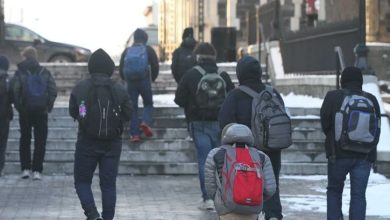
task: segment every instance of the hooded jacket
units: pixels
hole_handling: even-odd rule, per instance
[[[187,121],[217,121],[219,109],[211,110],[200,109],[196,103],[196,93],[198,84],[202,76],[194,67],[185,73],[178,86],[176,91],[174,100],[176,104],[185,109],[186,117]],[[211,73],[216,73],[218,69],[215,60],[209,59],[203,59],[202,61],[198,61],[197,65],[201,66],[206,72]],[[229,76],[225,71],[219,74],[224,79],[226,86],[226,91],[227,93],[234,88],[234,86]]]
[[[371,151],[368,155],[366,154],[357,153],[343,150],[336,146],[334,135],[335,133],[335,115],[337,111],[339,111],[341,106],[344,99],[344,94],[342,90],[334,90],[328,92],[325,97],[320,111],[322,129],[325,135],[326,135],[325,144],[327,158],[333,156],[337,159],[347,158],[362,159],[367,159],[373,163],[376,159],[376,148]],[[343,70],[341,78],[341,86],[343,90],[347,90],[351,92],[351,94],[360,94],[362,91],[363,78],[360,69],[353,67],[348,67]],[[380,118],[380,109],[376,97],[369,93],[366,93],[369,99],[373,102],[376,113],[378,118]]]
[[[227,214],[232,212],[232,210],[227,209],[224,205],[221,194],[222,190],[218,186],[217,181],[222,184],[222,169],[224,162],[225,154],[226,150],[220,147],[214,149],[210,151],[207,157],[205,164],[205,185],[207,193],[210,198],[214,198],[214,202],[215,208],[219,216]],[[234,144],[245,146],[246,145],[252,147],[254,142],[254,139],[251,131],[246,125],[232,123],[224,127],[221,137],[222,135],[221,141],[223,145],[230,147]],[[264,153],[258,150],[257,151],[259,154],[261,159],[263,159],[262,164],[263,176],[264,180],[263,187],[263,195],[264,201],[268,199],[275,193],[276,189],[276,183],[274,174],[271,162],[268,156]],[[216,170],[218,175],[218,180],[216,174]]]
[[[55,100],[57,96],[57,89],[55,81],[50,72],[47,68],[41,66],[37,60],[32,58],[27,58],[17,65],[17,70],[11,82],[12,93],[13,101],[14,105],[18,112],[24,114],[26,110],[25,103],[25,96],[24,92],[26,88],[26,78],[29,73],[36,74],[40,73],[43,79],[47,81],[47,88],[48,96],[47,107],[43,113],[51,112],[53,108]]]
[[[156,53],[153,48],[148,45],[147,46],[148,37],[147,33],[141,29],[136,29],[134,33],[134,43],[132,46],[139,44],[145,45],[146,47],[151,73],[151,77],[152,82],[154,82],[158,76],[159,72],[159,61]],[[120,60],[119,70],[120,76],[122,80],[125,80],[124,72],[123,71],[124,61],[127,51],[127,47],[122,53]]]
[[[114,63],[108,54],[102,49],[97,49],[91,56],[88,63],[88,69],[91,76],[89,79],[86,79],[78,83],[72,90],[69,102],[69,113],[72,118],[76,120],[79,114],[79,106],[82,100],[85,100],[85,97],[87,97],[90,90],[94,83],[113,83],[114,96],[116,96],[122,111],[121,110],[121,114],[123,121],[129,121],[131,117],[132,109],[130,99],[127,92],[125,88],[118,83],[113,81],[111,77],[114,71]],[[79,137],[85,136],[82,129],[81,130],[79,126]]]
[[[218,119],[221,129],[225,127],[228,123],[239,123],[251,127],[252,103],[252,97],[242,91],[238,88],[236,88],[229,93],[224,102],[219,113]],[[248,56],[244,56],[238,63],[236,68],[236,72],[238,80],[240,85],[244,85],[259,93],[265,89],[265,85],[261,81],[261,76],[262,72],[261,69],[260,64],[255,58]],[[274,92],[280,100],[283,105],[285,105],[280,95],[276,89],[274,89]]]

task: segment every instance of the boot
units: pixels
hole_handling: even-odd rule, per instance
[[[97,211],[96,207],[93,207],[87,210],[86,209],[84,213],[87,217],[87,220],[103,220],[100,216],[99,212]]]

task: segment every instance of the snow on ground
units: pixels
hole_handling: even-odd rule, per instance
[[[379,174],[371,173],[366,193],[367,207],[367,216],[379,216],[382,218],[386,219],[390,218],[390,211],[389,207],[390,201],[390,196],[383,196],[389,192],[390,192],[390,180],[383,176]],[[326,188],[324,187],[319,187],[317,183],[312,190],[314,190],[321,195],[282,195],[282,202],[287,203],[289,208],[300,211],[311,211],[326,212]],[[347,177],[343,194],[343,205],[342,207],[344,215],[348,214],[350,198],[350,186],[349,177]],[[325,181],[325,185],[326,187],[327,178],[326,176],[320,176],[317,175],[313,176],[280,176],[281,180],[286,179],[294,179],[312,181]],[[283,192],[283,189],[280,190]]]

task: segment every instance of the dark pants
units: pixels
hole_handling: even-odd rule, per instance
[[[199,177],[201,190],[202,192],[202,197],[204,200],[209,199],[206,192],[205,185],[205,178],[204,171],[205,163],[208,154],[212,149],[220,146],[220,132],[219,123],[216,121],[196,121],[190,123],[190,128],[197,152],[198,168]]]
[[[153,102],[151,83],[150,79],[144,79],[137,81],[128,81],[128,92],[132,102],[133,108],[132,114],[132,118],[130,124],[130,132],[132,136],[136,135],[140,135],[140,131],[139,124],[140,126],[140,121],[138,117],[138,99],[141,94],[144,108],[143,112],[142,121],[150,126],[152,122]]]
[[[360,159],[336,159],[334,162],[328,161],[328,176],[327,199],[327,220],[343,220],[342,207],[342,196],[345,180],[348,173],[350,174],[351,194],[349,213],[349,219],[358,220],[364,220],[366,213],[366,197],[365,195],[371,168],[371,162]]]
[[[281,166],[281,152],[280,150],[278,151],[265,151],[265,152],[269,157],[271,161],[277,185],[275,194],[268,200],[264,202],[263,210],[265,214],[265,219],[267,220],[273,217],[278,219],[282,219],[283,217],[282,212],[282,208],[280,199],[279,184],[279,177]]]
[[[48,130],[48,113],[24,113],[19,115],[20,133],[21,131],[20,144],[20,150],[21,170],[31,170],[35,171],[42,172],[43,168],[43,164],[45,153],[46,145]],[[31,165],[31,149],[32,129],[34,133],[34,147],[33,160]]]
[[[5,156],[7,143],[9,131],[9,119],[7,118],[0,118],[0,173],[1,173],[4,167],[5,161]]]
[[[84,139],[80,138],[76,144],[76,148],[74,166],[74,181],[76,192],[80,200],[83,209],[87,212],[96,207],[93,194],[91,188],[92,181],[94,172],[97,166],[99,166],[99,171],[100,187],[102,195],[102,217],[106,220],[114,219],[116,202],[116,180],[120,158],[121,147],[122,143],[121,140],[109,141],[100,141]]]

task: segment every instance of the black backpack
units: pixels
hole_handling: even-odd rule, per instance
[[[221,72],[219,69],[217,72],[211,73],[206,72],[203,68],[199,66],[194,67],[202,76],[198,83],[196,93],[196,103],[199,108],[204,109],[208,109],[212,110],[220,108],[226,96],[226,84],[225,80],[220,76]]]
[[[2,119],[7,116],[9,109],[8,98],[8,83],[7,74],[5,73],[0,73],[0,118],[2,118]]]
[[[106,82],[93,82],[89,90],[88,89],[86,100],[80,100],[79,109],[79,115],[78,120],[84,132],[91,138],[101,140],[110,140],[114,139],[118,137],[122,134],[123,130],[123,123],[121,113],[121,109],[120,105],[117,100],[117,96],[115,93],[113,86],[114,82],[110,80]]]
[[[191,50],[187,48],[182,48],[184,49],[179,50],[178,66],[178,70],[177,71],[178,75],[179,76],[175,76],[175,80],[177,77],[178,81],[178,83],[185,73],[195,65],[195,59]]]
[[[47,88],[48,80],[41,74],[44,70],[43,66],[40,71],[37,73],[31,73],[31,72],[27,70],[26,82],[24,90],[24,103],[27,111],[43,111],[47,108],[48,98],[48,86]]]

